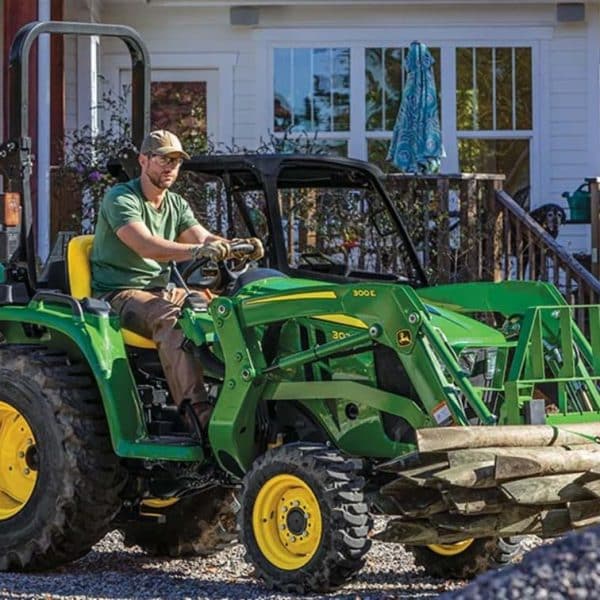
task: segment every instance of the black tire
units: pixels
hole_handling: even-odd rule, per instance
[[[257,575],[272,589],[298,593],[331,591],[354,577],[364,564],[364,557],[372,544],[368,537],[372,522],[363,493],[364,480],[359,475],[361,461],[345,457],[337,451],[324,446],[295,443],[273,448],[257,459],[243,481],[240,512],[238,518],[241,540],[247,551],[246,559],[254,565]],[[279,481],[290,479],[296,483],[289,484],[288,492],[276,492],[269,497],[268,490]],[[275,552],[263,551],[256,536],[264,541],[265,536],[277,546]],[[280,558],[292,560],[285,568],[275,563]],[[320,529],[320,538],[310,539],[310,533]],[[288,543],[301,545],[298,551],[289,547]],[[261,498],[268,498],[261,513]],[[293,498],[310,498],[306,503]],[[274,535],[280,528],[286,531]],[[256,505],[258,514],[253,515]],[[282,502],[281,509],[276,508]]]
[[[406,546],[413,555],[417,566],[422,566],[428,575],[436,577],[456,579],[470,579],[481,573],[492,569],[501,568],[513,562],[522,552],[521,537],[510,537],[506,538],[486,538],[476,539],[462,552],[452,555],[445,555],[432,549],[428,546]]]
[[[137,546],[150,555],[176,558],[187,556],[208,556],[221,550],[237,538],[235,514],[235,501],[232,491],[224,488],[212,489],[185,497],[170,506],[161,507],[141,505],[141,513],[146,513],[146,517],[142,514],[140,520],[132,521],[119,525],[126,546]]]
[[[38,473],[30,495],[15,514],[0,519],[0,570],[37,570],[56,567],[84,555],[109,530],[109,526],[120,506],[119,494],[124,478],[112,448],[104,412],[99,394],[86,366],[69,364],[64,354],[29,347],[4,346],[0,351],[0,401],[17,412],[24,427],[28,427],[33,435],[34,464],[27,464]],[[9,463],[18,461],[9,458]]]

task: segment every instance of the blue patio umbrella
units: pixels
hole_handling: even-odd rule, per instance
[[[412,42],[405,63],[407,75],[401,103],[388,153],[387,159],[404,172],[417,173],[434,173],[439,170],[441,158],[445,155],[442,144],[436,87],[433,72],[434,60],[426,45],[418,42]]]

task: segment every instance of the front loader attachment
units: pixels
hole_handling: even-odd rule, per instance
[[[468,538],[497,537],[532,534],[542,537],[553,537],[600,521],[600,423],[571,426],[545,426],[452,427],[418,430],[417,435],[418,452],[380,465],[380,470],[395,473],[399,476],[379,491],[395,508],[387,511],[397,513],[377,539],[410,544],[449,544]]]
[[[531,533],[547,539],[600,521],[600,401],[598,382],[600,375],[600,314],[598,306],[572,306],[557,303],[552,305],[535,305],[523,311],[505,331],[510,346],[498,349],[493,376],[483,385],[473,387],[477,398],[485,399],[499,425],[485,426],[481,419],[471,418],[467,424],[454,420],[454,426],[422,429],[416,431],[417,451],[379,465],[380,471],[394,473],[398,476],[380,490],[388,513],[395,515],[378,539],[416,545],[449,544],[469,538],[504,537]],[[585,313],[590,334],[587,338],[572,319],[575,310]],[[473,398],[464,393],[462,399],[472,406],[472,414],[476,414]]]

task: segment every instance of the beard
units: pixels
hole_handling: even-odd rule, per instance
[[[167,175],[161,172],[160,174],[154,174],[147,172],[148,179],[149,179],[153,186],[161,190],[166,190],[170,188],[175,181],[175,179],[171,174]]]

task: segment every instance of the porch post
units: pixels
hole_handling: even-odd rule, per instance
[[[591,272],[596,278],[600,278],[600,263],[599,259],[600,241],[600,178],[587,178],[590,190],[590,205],[591,227]]]

